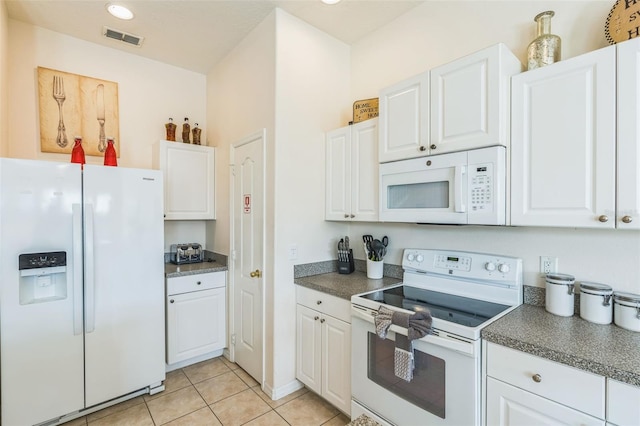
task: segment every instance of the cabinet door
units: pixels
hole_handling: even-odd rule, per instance
[[[431,92],[431,133],[430,141],[432,154],[478,148],[495,145],[507,146],[509,137],[510,91],[510,76],[521,72],[522,66],[515,56],[502,44],[498,44],[431,70],[430,80]]]
[[[351,325],[347,323],[324,314],[321,319],[322,325],[322,396],[335,406],[347,414],[350,413],[351,399]]]
[[[621,229],[640,229],[640,126],[638,126],[638,119],[640,112],[640,39],[633,39],[617,45],[618,53],[618,106],[617,111],[618,137],[618,166],[616,226]]]
[[[350,127],[345,127],[326,133],[326,182],[325,215],[325,220],[342,220],[349,219],[351,214],[351,131]]]
[[[352,125],[351,132],[351,212],[353,221],[378,221],[379,202],[378,147],[378,136],[377,119],[372,119]]]
[[[215,181],[215,149],[210,147],[186,144],[174,142],[161,141],[159,149],[159,167],[164,172],[165,214],[165,220],[200,220],[215,219]]]
[[[487,381],[486,414],[486,424],[493,426],[511,426],[534,425],[539,426],[582,425],[586,426],[605,425],[604,421],[565,406],[489,377]]]
[[[298,304],[296,316],[296,378],[306,385],[310,389],[319,394],[322,392],[321,381],[321,358],[322,354],[321,347],[321,340],[322,336],[321,332],[320,313]]]
[[[640,425],[640,387],[639,387],[609,379],[607,381],[607,420],[612,423],[621,426]]]
[[[213,289],[168,296],[167,301],[167,363],[171,364],[224,348],[226,341],[226,313],[225,309],[226,301],[224,288]]]
[[[511,225],[553,226],[599,228],[613,228],[615,224],[615,110],[616,106],[615,45],[512,77],[512,160]]]
[[[384,89],[379,92],[379,123],[380,127],[379,134],[379,162],[385,162],[427,155],[429,132],[429,72],[425,72]]]

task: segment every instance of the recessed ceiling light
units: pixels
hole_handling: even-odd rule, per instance
[[[338,3],[342,0],[320,0],[324,3],[329,5],[333,5]]]
[[[109,3],[106,6],[109,13],[115,17],[121,19],[125,20],[129,20],[134,17],[133,13],[127,8],[123,6]]]

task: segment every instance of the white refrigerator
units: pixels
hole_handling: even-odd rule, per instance
[[[164,243],[162,175],[160,171],[85,165],[84,170],[77,164],[1,158],[0,163],[0,372],[2,424],[7,426],[35,424],[78,412],[122,396],[162,390],[165,377],[164,350]]]

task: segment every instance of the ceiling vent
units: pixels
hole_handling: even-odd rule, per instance
[[[113,29],[109,28],[105,26],[103,29],[103,34],[105,37],[121,41],[138,47],[141,46],[144,40],[144,37],[137,36]]]

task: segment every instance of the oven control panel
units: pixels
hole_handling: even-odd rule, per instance
[[[501,281],[507,281],[517,279],[522,273],[522,260],[518,258],[490,254],[443,250],[421,249],[404,249],[402,266],[404,270],[411,270],[421,273],[462,276],[472,279],[487,279]]]

